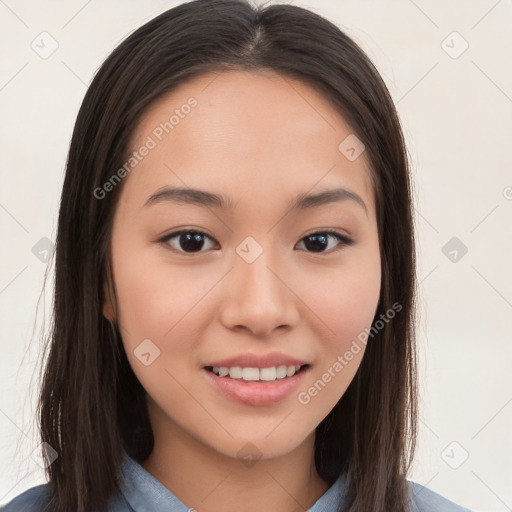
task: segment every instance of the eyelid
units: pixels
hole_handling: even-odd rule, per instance
[[[330,229],[316,229],[302,236],[297,243],[301,242],[306,238],[313,235],[330,235],[337,239],[339,243],[335,248],[328,251],[317,253],[313,252],[309,254],[330,254],[339,250],[346,246],[349,246],[355,243],[355,240],[347,235],[336,230]],[[165,235],[156,241],[167,246],[169,240],[184,233],[188,233],[192,232],[208,238],[218,244],[217,240],[207,233],[199,229],[193,228],[182,228]],[[190,256],[198,255],[207,251],[201,251],[194,253],[189,253],[171,248],[173,252]]]
[[[317,234],[323,234],[332,235],[339,238],[340,239],[347,244],[351,244],[355,242],[355,240],[348,235],[339,231],[331,229],[324,229],[326,230],[319,229],[321,230],[317,229],[304,235],[301,239]]]
[[[181,228],[177,230],[163,236],[156,241],[157,242],[168,246],[169,240],[178,236],[185,233],[194,233],[208,238],[212,241],[218,243],[214,237],[203,231],[199,229],[193,228]],[[171,250],[180,254],[188,255],[192,256],[196,254],[200,254],[206,251],[200,251],[196,253],[186,253],[185,251],[181,251],[171,248]]]
[[[316,255],[330,255],[339,251],[346,247],[353,245],[356,240],[336,230],[328,229],[324,230],[318,229],[305,235],[300,239],[298,243],[300,243],[306,238],[313,235],[328,235],[332,236],[338,240],[338,244],[333,248],[327,251],[316,253],[315,252],[303,251],[309,254]]]

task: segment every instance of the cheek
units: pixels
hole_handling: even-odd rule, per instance
[[[204,333],[213,320],[215,311],[210,299],[220,276],[224,273],[213,267],[207,270],[201,265],[201,272],[198,265],[170,263],[165,253],[137,246],[136,241],[129,246],[118,243],[113,254],[113,264],[118,302],[118,317],[124,348],[133,371],[142,385],[153,399],[163,410],[174,411],[187,409],[191,406],[190,395],[200,396],[202,390],[195,387],[199,384],[190,377],[198,373],[196,354],[201,352],[201,344],[205,337]],[[201,410],[195,411],[191,415],[201,414]]]
[[[160,340],[176,338],[175,333],[186,325],[190,336],[195,324],[188,325],[191,312],[199,301],[208,291],[212,284],[207,272],[197,272],[193,266],[178,265],[169,265],[164,258],[156,257],[153,252],[119,246],[117,251],[114,255],[113,262],[118,302],[118,320],[133,343],[140,338],[154,338]]]
[[[302,284],[302,295],[307,298],[307,305],[313,314],[310,318],[317,317],[317,324],[322,333],[325,353],[331,355],[339,351],[344,351],[361,332],[370,327],[375,315],[378,305],[381,287],[381,265],[378,242],[374,242],[347,257],[340,265],[335,265],[316,273],[313,279],[306,272],[303,279],[313,284],[309,288],[309,294],[306,288],[306,283]]]
[[[336,297],[338,302],[325,301],[324,318],[330,329],[329,334],[319,339],[321,346],[317,352],[320,356],[312,370],[311,376],[298,391],[296,397],[299,410],[303,412],[304,419],[308,424],[310,429],[315,429],[320,422],[335,406],[346,391],[355,376],[363,358],[366,346],[366,337],[373,320],[378,302],[379,287],[369,286],[364,291],[360,288],[354,287],[354,295],[340,292]],[[351,291],[348,285],[343,291]]]
[[[366,328],[371,325],[377,308],[380,292],[380,272],[367,270],[366,272],[340,276],[335,286],[331,284],[332,290],[324,295],[319,310],[323,312],[322,317],[331,330],[332,348],[343,349]]]
[[[316,337],[318,344],[316,367],[310,379],[300,391],[298,398],[299,403],[307,406],[312,415],[323,416],[328,413],[344,393],[358,370],[366,348],[366,342],[378,305],[381,286],[381,263],[377,242],[363,251],[358,252],[357,257],[345,259],[346,264],[331,268],[327,272],[316,275],[315,285],[308,299],[308,307],[312,312],[308,318],[316,317],[315,324],[318,329]],[[318,401],[315,396],[322,396]]]
[[[179,383],[185,382],[194,370],[194,360],[190,357],[201,339],[200,332],[203,328],[197,320],[202,309],[200,300],[212,286],[211,277],[204,273],[200,276],[191,268],[172,266],[161,261],[153,255],[150,261],[145,251],[125,250],[118,245],[117,258],[113,258],[118,304],[118,320],[126,353],[132,369],[147,392],[165,408],[171,410],[176,407],[180,408],[186,401],[187,397]]]

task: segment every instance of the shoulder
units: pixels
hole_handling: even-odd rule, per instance
[[[6,505],[0,506],[0,512],[44,512],[45,509],[48,503],[49,491],[49,484],[42,484],[31,488],[23,492],[14,498],[9,502]]]
[[[414,482],[409,482],[411,498],[413,504],[412,508],[413,512],[472,512],[472,511],[453,502],[422,485]]]
[[[0,505],[0,512],[46,512],[50,497],[50,484],[47,483],[33,487],[25,491],[3,506]],[[112,497],[107,509],[110,512],[133,512],[133,510],[119,491]]]

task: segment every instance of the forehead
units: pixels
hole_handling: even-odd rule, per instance
[[[364,153],[354,161],[349,161],[339,148],[340,143],[353,134],[353,130],[325,96],[307,84],[266,70],[257,72],[237,71],[225,71],[205,74],[184,83],[152,104],[144,114],[132,137],[130,151],[137,151],[144,146],[151,147],[140,160],[128,177],[125,194],[142,206],[148,196],[158,188],[167,185],[205,189],[231,197],[235,200],[257,198],[261,201],[281,196],[285,202],[291,197],[312,190],[343,186],[363,196],[369,209],[374,208],[368,163]]]

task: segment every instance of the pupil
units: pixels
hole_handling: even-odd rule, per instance
[[[180,244],[183,250],[191,252],[200,251],[204,244],[203,235],[199,233],[191,232],[187,233],[180,234]],[[307,248],[313,252],[322,252],[328,245],[328,237],[321,235],[309,235],[306,239],[305,244]]]
[[[305,244],[307,248],[312,250],[314,252],[322,252],[322,250],[326,248],[328,244],[327,239],[327,237],[322,235],[311,235],[307,237],[306,238]],[[313,243],[308,243],[308,240],[313,240]]]
[[[183,249],[189,251],[200,250],[205,242],[201,240],[203,235],[197,233],[193,234],[187,233],[180,236],[180,244]]]

